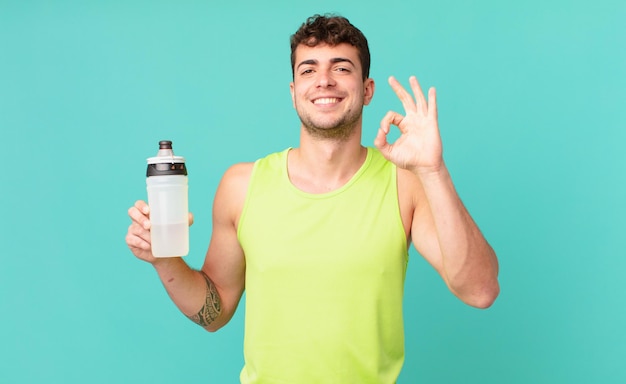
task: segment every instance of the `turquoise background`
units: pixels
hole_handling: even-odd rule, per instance
[[[0,121],[3,175],[0,185],[0,383],[235,383],[242,365],[243,309],[219,333],[209,334],[185,319],[169,300],[151,267],[133,258],[123,240],[129,223],[126,210],[137,199],[145,199],[145,158],[155,155],[158,139],[173,139],[176,153],[186,157],[190,168],[190,208],[195,214],[188,264],[200,267],[211,232],[210,213],[214,191],[224,170],[235,162],[248,161],[298,143],[299,122],[290,102],[289,36],[312,13],[340,12],[368,35],[373,58],[371,75],[377,82],[376,94],[364,117],[364,144],[371,145],[380,120],[388,109],[403,110],[385,80],[393,74],[407,84],[408,75],[416,74],[424,86],[437,86],[445,158],[463,200],[500,257],[502,293],[494,306],[484,312],[466,306],[453,297],[433,270],[412,250],[406,285],[406,361],[399,383],[626,383],[626,293],[625,276],[626,116],[626,1],[572,1],[363,1],[269,2],[239,1],[0,1]]]

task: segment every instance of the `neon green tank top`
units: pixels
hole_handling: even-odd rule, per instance
[[[238,229],[238,237],[245,253],[246,267],[245,329],[244,348],[245,365],[240,375],[241,383],[280,383],[299,384],[394,383],[404,362],[404,337],[402,313],[402,299],[407,260],[407,241],[400,216],[396,179],[396,168],[375,149],[369,147],[365,162],[349,182],[337,190],[323,194],[309,194],[297,189],[289,181],[287,171],[287,150],[267,156],[255,163]]]

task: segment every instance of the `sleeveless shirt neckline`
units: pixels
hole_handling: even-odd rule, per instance
[[[370,147],[366,147],[367,151],[366,158],[361,166],[350,179],[345,184],[338,188],[329,192],[323,193],[311,193],[303,191],[295,186],[290,180],[288,172],[288,152],[294,148],[290,147],[281,152],[281,162],[283,162],[281,179],[288,185],[290,190],[303,197],[311,199],[323,199],[330,198],[339,194],[350,188],[360,177],[367,169],[373,157],[373,149]]]

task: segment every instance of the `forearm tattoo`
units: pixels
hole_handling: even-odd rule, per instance
[[[189,319],[200,326],[205,327],[211,324],[221,313],[221,305],[219,296],[215,286],[206,274],[201,271],[201,273],[207,284],[205,303],[198,313],[192,316],[188,316]]]

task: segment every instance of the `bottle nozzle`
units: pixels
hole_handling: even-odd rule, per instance
[[[159,150],[157,154],[157,157],[168,157],[173,158],[174,154],[172,147],[172,141],[168,140],[161,140],[159,143]]]
[[[161,140],[159,143],[159,150],[156,156],[147,159],[148,165],[147,176],[168,175],[187,175],[187,170],[185,166],[185,159],[181,156],[175,156],[172,147],[172,140]]]

